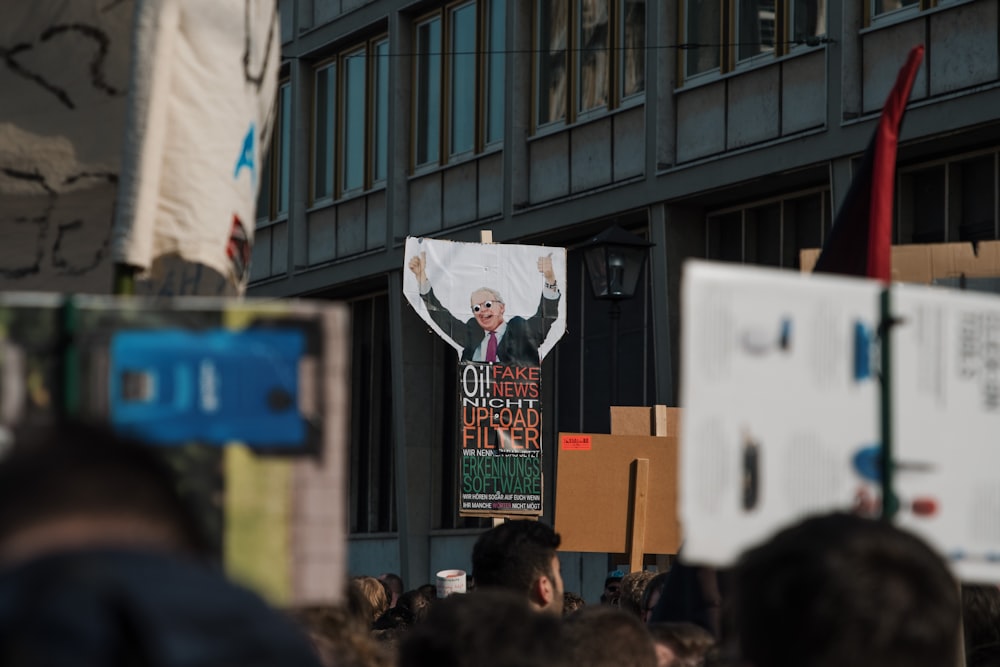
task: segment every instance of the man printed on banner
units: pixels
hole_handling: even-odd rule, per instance
[[[432,320],[447,334],[463,347],[461,360],[521,366],[540,366],[539,349],[557,318],[560,295],[551,254],[538,258],[537,271],[543,275],[544,284],[537,311],[530,317],[515,316],[505,319],[506,305],[500,292],[494,288],[483,286],[471,292],[470,303],[473,317],[464,321],[452,314],[436,297],[426,273],[426,252],[421,252],[410,258],[409,267],[417,279],[420,295]]]

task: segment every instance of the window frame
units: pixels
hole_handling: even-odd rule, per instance
[[[271,133],[266,151],[262,151],[262,156],[267,155],[262,161],[260,172],[260,181],[255,208],[255,229],[261,229],[287,220],[289,216],[289,204],[291,197],[291,186],[290,169],[292,161],[292,151],[294,142],[291,136],[291,79],[286,75],[279,80],[275,95],[274,115]],[[279,206],[282,179],[286,188],[285,206],[283,210]],[[281,170],[282,152],[287,148],[289,169]],[[282,134],[287,124],[288,142]],[[262,203],[267,215],[261,215]]]
[[[506,110],[506,87],[503,82],[495,89],[491,84],[490,69],[492,56],[497,48],[488,41],[493,35],[491,20],[493,5],[500,4],[503,11],[499,13],[503,23],[501,34],[505,43],[498,48],[505,54],[507,29],[507,0],[455,0],[418,16],[413,20],[412,41],[415,50],[411,71],[411,117],[410,168],[414,174],[467,160],[501,145],[504,140],[504,113],[500,115],[499,136],[491,141],[487,135],[491,94],[500,96],[502,108]],[[453,150],[455,84],[454,59],[456,54],[463,55],[453,49],[455,13],[466,7],[473,8],[475,32],[471,71],[474,78],[474,86],[470,97],[472,105],[472,148],[457,151]],[[439,82],[437,93],[437,118],[427,118],[430,124],[436,124],[437,155],[419,162],[421,134],[425,128],[421,118],[421,90],[418,76],[427,57],[438,57],[439,63],[430,65],[438,70]],[[434,44],[428,44],[426,53],[421,51],[419,35],[421,28],[436,21],[439,25],[436,49]],[[507,70],[505,60],[501,60],[505,75]],[[434,100],[428,100],[428,108],[434,105]]]
[[[540,121],[539,105],[541,100],[541,54],[547,50],[542,45],[540,30],[544,0],[532,0],[532,36],[531,135],[541,135],[609,114],[621,109],[644,103],[647,91],[645,73],[648,68],[648,49],[643,39],[643,84],[641,90],[627,96],[623,94],[625,51],[625,4],[630,0],[603,0],[607,5],[607,17],[606,44],[602,51],[606,57],[604,84],[606,103],[582,110],[580,94],[582,75],[583,47],[581,46],[582,18],[581,0],[565,0],[567,4],[565,31],[566,36],[565,53],[566,80],[564,106],[565,114],[553,120]],[[645,10],[643,16],[643,34],[645,37],[647,27]],[[643,0],[644,5],[657,0]]]
[[[312,68],[312,84],[311,133],[309,167],[309,206],[327,205],[369,192],[384,185],[388,176],[388,139],[386,135],[383,160],[386,165],[386,177],[376,176],[376,165],[380,157],[375,153],[380,149],[375,140],[379,101],[377,88],[380,57],[378,49],[381,44],[388,44],[388,34],[383,32],[362,41],[356,41],[326,58],[317,61]],[[346,112],[348,79],[345,75],[347,59],[363,52],[365,61],[363,70],[364,84],[361,92],[362,106],[360,118],[363,125],[361,177],[361,185],[348,188],[345,183],[347,154],[344,134],[347,123]],[[332,133],[333,139],[331,148],[333,155],[331,191],[319,196],[316,187],[317,163],[321,153],[317,139],[320,120],[318,105],[318,80],[320,71],[333,67],[335,77],[333,103],[330,111],[333,115]],[[389,99],[387,94],[385,102],[387,120]],[[383,58],[392,58],[388,50]],[[384,73],[389,75],[389,66]],[[388,121],[385,130],[388,136]]]
[[[831,194],[829,186],[823,185],[786,193],[772,197],[746,202],[735,206],[707,211],[705,215],[706,233],[704,253],[706,258],[723,261],[736,261],[743,264],[757,264],[756,260],[758,251],[756,228],[759,222],[756,216],[759,210],[776,205],[780,207],[778,219],[779,231],[777,256],[780,268],[796,268],[793,266],[785,266],[786,252],[786,232],[790,226],[800,223],[790,211],[796,203],[818,195],[820,204],[819,236],[820,248],[829,233],[833,220],[831,209]],[[715,248],[721,237],[719,229],[720,224],[727,224],[723,218],[739,216],[740,260],[720,258]],[[795,257],[799,251],[795,251],[790,254]],[[751,238],[756,245],[750,247]]]
[[[828,32],[819,33],[802,39],[815,41],[814,45],[807,42],[794,43],[793,6],[796,0],[774,0],[774,46],[770,51],[757,53],[741,58],[740,0],[719,0],[718,65],[692,74],[688,73],[689,62],[696,49],[682,49],[682,55],[677,62],[678,89],[706,81],[710,81],[735,72],[744,71],[770,64],[787,55],[811,51],[823,46],[828,38]],[[690,0],[682,0],[678,5],[678,42],[682,45],[698,41],[689,35],[688,24]],[[865,0],[866,7],[870,7],[871,0]],[[825,9],[829,14],[830,6],[827,2]],[[824,21],[822,25],[827,26],[829,21]]]

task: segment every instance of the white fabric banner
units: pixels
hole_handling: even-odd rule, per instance
[[[566,270],[566,252],[564,248],[540,246],[466,243],[409,237],[406,244],[403,291],[408,301],[434,331],[457,350],[462,361],[487,361],[484,356],[488,348],[487,331],[497,330],[501,338],[497,347],[497,363],[536,367],[565,332],[566,308],[564,295]]]
[[[115,261],[148,270],[157,257],[176,255],[188,262],[200,263],[220,272],[242,292],[249,275],[249,260],[254,231],[256,196],[260,184],[270,131],[280,57],[280,28],[276,0],[136,0],[134,59],[129,90],[127,129],[113,244]]]

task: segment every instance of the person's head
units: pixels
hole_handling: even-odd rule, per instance
[[[936,667],[954,663],[957,654],[960,611],[958,587],[940,556],[914,535],[882,522],[843,513],[813,517],[786,529],[742,556],[733,572],[735,626],[741,658],[754,667]]]
[[[621,583],[624,573],[616,569],[608,575],[605,580],[603,591],[600,597],[600,603],[604,604],[617,606],[621,591]]]
[[[398,574],[392,573],[383,573],[378,578],[388,589],[390,597],[390,607],[394,607],[397,603],[399,598],[405,590],[403,580]]]
[[[655,608],[658,603],[670,574],[669,572],[662,572],[655,575],[647,584],[642,596],[640,603],[642,614],[642,618],[645,623],[650,623]]]
[[[973,664],[973,657],[982,662],[979,658],[988,653],[1000,656],[1000,589],[995,585],[963,585],[961,588],[963,631],[965,646],[965,650],[969,665]]]
[[[359,617],[366,621],[370,625],[389,608],[388,598],[386,594],[386,590],[382,583],[374,577],[368,576],[359,576],[351,579],[350,585],[358,591],[366,604],[362,604],[356,611]],[[356,596],[350,600],[359,600]]]
[[[371,635],[388,652],[394,656],[397,652],[400,641],[414,624],[413,614],[405,607],[398,606],[387,609],[373,624]]]
[[[387,667],[391,664],[387,654],[380,650],[379,645],[370,637],[368,627],[362,622],[345,606],[321,606],[297,607],[290,612],[292,617],[300,626],[310,641],[323,667]]]
[[[483,330],[487,332],[493,331],[503,323],[504,319],[505,304],[498,291],[487,287],[482,287],[471,293],[470,303],[475,319]]]
[[[473,593],[450,596],[434,603],[425,621],[413,627],[401,643],[399,667],[562,667],[566,664],[560,619],[546,614],[533,613],[529,604],[522,595],[502,590],[480,590]]]
[[[619,598],[619,607],[628,612],[634,614],[645,622],[643,618],[644,614],[642,603],[643,594],[650,581],[656,576],[653,572],[646,570],[627,573],[621,581],[621,590]]]
[[[556,551],[560,543],[560,537],[548,526],[537,521],[517,520],[504,523],[482,534],[474,546],[472,555],[473,571],[478,588],[504,588],[526,596],[535,607],[557,614],[561,614],[564,592],[560,565]]]
[[[585,607],[564,619],[564,626],[570,663],[577,667],[656,667],[657,663],[654,645],[651,637],[643,624],[636,616],[608,606],[597,605]]]
[[[414,623],[418,623],[425,619],[431,605],[435,598],[427,591],[425,585],[420,588],[403,593],[400,597],[397,606],[406,609],[411,613]],[[432,585],[430,588],[435,589]]]
[[[562,611],[563,617],[587,605],[584,598],[576,593],[565,591],[563,595],[563,607]]]
[[[658,667],[700,667],[709,651],[715,644],[714,638],[706,629],[691,623],[654,623],[646,626],[653,639],[656,648]]]
[[[143,442],[120,436],[107,427],[83,423],[63,423],[26,433],[0,464],[0,562],[7,564],[52,552],[99,547],[118,547],[160,550],[208,558],[210,549],[198,519],[187,502],[179,496],[176,476],[157,451]]]

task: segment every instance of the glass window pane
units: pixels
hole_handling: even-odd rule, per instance
[[[780,267],[782,262],[781,247],[781,203],[774,203],[763,206],[746,210],[746,251],[745,262],[754,264],[767,266]]]
[[[256,206],[256,218],[258,223],[266,222],[270,220],[271,216],[270,206],[271,202],[271,183],[273,174],[271,164],[272,154],[273,150],[267,150],[265,160],[264,158],[259,191]]]
[[[787,201],[784,205],[785,217],[783,225],[783,255],[782,266],[799,269],[801,265],[800,256],[800,251],[804,249],[813,249],[822,247],[823,219],[823,193],[818,193]]]
[[[449,83],[450,109],[450,155],[473,151],[475,119],[476,5],[471,3],[454,9],[451,13],[451,78]]]
[[[872,15],[876,16],[894,11],[906,7],[919,5],[919,0],[872,0]]]
[[[721,0],[686,0],[685,43],[694,47],[684,49],[685,59],[685,71],[687,76],[692,76],[719,68],[720,64],[721,22]]]
[[[438,161],[440,140],[441,70],[441,20],[436,18],[417,26],[417,70],[416,93],[416,147],[415,163],[419,165]]]
[[[945,165],[940,165],[912,173],[909,177],[911,181],[912,193],[912,238],[903,242],[918,243],[939,243],[945,241]]]
[[[375,45],[374,50],[375,61],[374,72],[374,98],[373,159],[373,178],[377,181],[383,181],[387,175],[388,141],[389,71],[389,44],[387,40],[383,40]]]
[[[347,55],[343,60],[342,72],[343,80],[343,133],[342,137],[343,165],[342,185],[344,192],[364,187],[364,152],[365,130],[366,55],[364,49]]]
[[[987,240],[996,238],[995,177],[994,153],[961,162],[958,166],[960,177],[958,241],[970,241]]]
[[[333,195],[335,143],[335,111],[336,71],[335,66],[331,65],[316,71],[314,122],[315,141],[313,170],[314,174],[314,199],[320,199]]]
[[[277,163],[278,173],[276,211],[276,216],[281,216],[287,214],[288,208],[290,181],[290,163],[291,141],[290,135],[291,125],[291,104],[290,87],[287,83],[280,86],[279,93],[278,141],[277,152],[278,159]]]
[[[621,11],[622,18],[621,37],[622,53],[621,64],[621,97],[626,98],[644,91],[645,60],[646,56],[645,47],[645,0],[623,0],[623,5]]]
[[[505,68],[506,30],[506,0],[489,0],[488,25],[486,31],[487,38],[486,114],[486,144],[502,141],[504,130]]]
[[[537,4],[538,12],[536,65],[538,86],[537,93],[537,124],[542,125],[566,119],[568,22],[568,0],[539,0]]]
[[[708,237],[708,248],[707,259],[723,261],[743,262],[743,234],[742,215],[740,211],[735,212],[709,218]]]
[[[806,43],[813,38],[826,35],[827,29],[826,25],[827,17],[827,0],[792,0],[791,7],[792,41],[796,43]]]
[[[773,53],[775,45],[775,5],[774,0],[738,0],[738,60],[744,60],[765,53]]]
[[[608,0],[579,0],[579,23],[577,31],[579,50],[578,89],[579,87],[578,108],[581,112],[606,106],[608,101],[608,70],[609,54],[608,50],[609,40],[608,30],[609,12]]]

